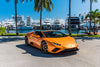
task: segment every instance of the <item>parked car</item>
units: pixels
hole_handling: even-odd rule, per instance
[[[41,49],[42,52],[45,53],[58,53],[64,51],[73,51],[71,50],[77,51],[78,49],[78,42],[73,38],[69,36],[68,36],[65,34],[61,32],[57,31],[37,31],[33,32],[27,33],[25,37],[25,41],[26,45],[30,45],[35,47]]]

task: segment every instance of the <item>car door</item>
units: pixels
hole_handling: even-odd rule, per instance
[[[31,45],[38,48],[39,46],[37,43],[37,39],[35,34],[31,34],[30,39],[30,45]]]
[[[36,42],[34,33],[31,33],[29,37],[30,40],[29,41],[30,45],[35,46],[36,46],[35,42]]]
[[[36,42],[35,42],[38,48],[41,48],[41,43],[43,39],[44,36],[43,35],[40,31],[39,34],[36,34],[35,39]]]
[[[41,48],[41,41],[44,39],[42,38],[43,36],[40,31],[39,34],[35,34],[30,36],[31,40],[32,44],[33,42],[32,46],[34,46],[38,48]]]

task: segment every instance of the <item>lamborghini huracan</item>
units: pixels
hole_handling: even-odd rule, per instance
[[[78,49],[78,42],[73,38],[69,36],[68,36],[65,34],[61,32],[57,31],[36,31],[34,32],[30,32],[26,34],[25,39],[25,43],[26,45],[30,45],[35,47],[41,49],[42,52],[45,53],[56,53],[63,52],[66,51],[64,52],[69,51],[77,51]]]

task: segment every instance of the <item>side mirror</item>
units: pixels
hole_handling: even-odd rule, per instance
[[[35,36],[38,38],[40,38],[40,36],[38,35]]]

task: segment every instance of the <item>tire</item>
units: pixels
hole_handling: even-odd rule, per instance
[[[28,37],[25,37],[25,44],[29,46],[28,39]]]
[[[46,54],[48,53],[48,46],[46,42],[45,41],[41,43],[41,51]]]

